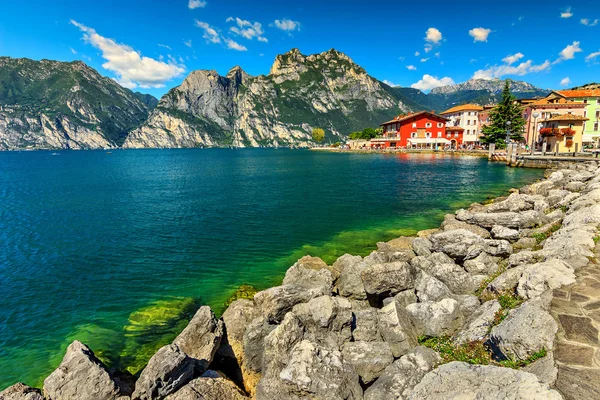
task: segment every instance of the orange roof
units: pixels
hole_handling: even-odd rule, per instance
[[[464,128],[463,128],[459,126],[454,126],[450,127],[446,127],[446,130],[449,131],[464,131]]]
[[[472,104],[463,104],[465,105],[456,106],[445,111],[441,113],[442,115],[447,114],[464,111],[483,111],[483,107],[478,105]]]
[[[600,97],[600,89],[588,89],[586,90],[564,90],[554,91],[557,93],[563,96],[568,98],[591,97]]]
[[[411,113],[407,114],[403,114],[396,117],[393,120],[382,123],[380,126],[392,123],[401,122],[411,118],[414,117],[418,116],[422,114],[427,114],[438,119],[444,120],[447,121],[447,119],[432,112],[425,111],[421,111],[419,112]]]
[[[546,121],[585,121],[590,120],[587,118],[582,116],[571,114],[560,114],[562,115],[558,115],[552,116],[552,117],[545,120]]]
[[[548,99],[548,98],[541,99],[530,104],[528,105],[531,106],[543,106],[564,105],[580,107],[585,107],[585,103],[579,103],[563,98],[557,97],[556,97]],[[555,102],[550,102],[553,101]]]

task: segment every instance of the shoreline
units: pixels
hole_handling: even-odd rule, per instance
[[[356,286],[356,282],[350,282],[340,285],[340,280],[351,272],[345,271],[344,265],[339,265],[346,263],[345,267],[354,268],[357,266],[344,260],[340,261],[343,257],[356,259],[356,256],[341,256],[333,265],[328,265],[319,259],[314,257],[305,257],[292,266],[287,272],[283,282],[283,286],[277,286],[262,291],[255,295],[253,301],[244,299],[234,301],[224,313],[222,318],[217,319],[208,306],[201,307],[186,329],[175,339],[173,347],[178,347],[179,353],[184,353],[190,358],[196,372],[191,373],[188,380],[191,380],[188,386],[193,383],[197,385],[204,384],[210,380],[211,384],[215,383],[229,389],[228,393],[232,393],[230,397],[224,397],[225,399],[234,398],[246,398],[237,396],[244,396],[248,394],[256,393],[256,386],[259,380],[259,376],[262,372],[263,378],[269,380],[273,379],[268,369],[279,368],[279,364],[285,362],[277,358],[281,355],[275,354],[269,354],[268,357],[274,357],[274,358],[264,371],[261,370],[265,367],[264,357],[267,357],[266,351],[267,347],[261,347],[260,343],[246,343],[252,339],[248,337],[247,331],[252,330],[260,340],[258,341],[266,340],[271,337],[273,332],[284,331],[279,333],[284,334],[289,327],[288,314],[299,314],[306,318],[301,318],[304,331],[304,340],[295,344],[302,343],[313,348],[318,348],[328,342],[327,348],[331,347],[330,340],[338,341],[342,339],[342,343],[346,343],[343,339],[349,332],[352,340],[348,343],[365,342],[370,343],[363,336],[358,340],[354,336],[358,326],[352,331],[350,326],[343,327],[332,333],[331,327],[327,327],[327,333],[321,331],[321,327],[310,326],[308,322],[311,318],[311,310],[302,309],[302,304],[309,304],[314,303],[315,307],[321,305],[316,302],[317,298],[321,301],[329,302],[333,301],[334,309],[337,309],[334,319],[341,318],[341,314],[347,314],[349,308],[351,314],[359,315],[364,313],[368,314],[366,310],[375,309],[375,313],[379,314],[391,304],[398,315],[407,313],[398,311],[399,309],[398,302],[408,302],[412,300],[403,297],[410,297],[406,292],[411,290],[404,289],[399,291],[396,289],[390,289],[390,283],[385,281],[369,282],[375,286],[367,288],[364,275],[361,273],[359,277],[365,285],[364,291],[366,292],[364,300],[362,295],[355,296]],[[415,257],[424,257],[420,252],[427,253],[427,246],[423,247],[423,242],[427,241],[435,243],[437,241],[428,239],[432,237],[437,238],[436,234],[443,234],[443,232],[450,232],[467,229],[471,234],[461,238],[461,243],[465,240],[473,240],[477,241],[480,239],[474,238],[470,235],[484,235],[480,237],[482,238],[487,235],[488,239],[482,240],[492,240],[489,231],[492,227],[483,228],[475,224],[468,223],[474,218],[472,215],[477,215],[486,207],[494,207],[506,202],[509,198],[501,196],[486,204],[486,206],[480,205],[472,205],[469,209],[469,211],[459,210],[454,214],[448,214],[440,229],[432,229],[418,232],[416,236],[411,238],[405,237],[394,239],[386,243],[378,243],[378,249],[363,259],[361,256],[361,261],[369,259],[375,263],[367,267],[367,269],[375,266],[402,263],[410,265]],[[523,196],[541,196],[547,199],[550,191],[560,189],[553,189],[553,186],[548,185],[549,179],[541,180],[543,181],[526,186],[527,190],[520,189],[521,192],[531,192]],[[110,383],[114,382],[114,378],[109,375],[107,370],[107,379],[103,383],[109,386],[112,386],[116,393],[128,395],[127,391],[132,391],[133,387],[137,387],[145,376],[146,371],[142,372],[141,376],[136,383],[133,377],[128,377],[130,389],[124,389]],[[443,253],[453,259],[456,264],[464,269],[464,256],[453,254],[459,250],[454,249],[458,243],[450,243],[443,247]],[[98,365],[98,361],[93,355],[90,357],[87,350],[76,342],[69,347],[68,354],[75,355],[86,354],[85,359],[91,360]],[[275,382],[267,382],[262,387],[263,392],[259,392],[258,398],[267,398],[260,394],[265,392],[281,394],[282,384]],[[505,273],[512,270],[515,266],[499,274],[483,289],[493,295],[495,286],[492,285]],[[190,338],[200,339],[212,338],[212,345],[210,340],[199,350],[196,345],[188,343]],[[363,376],[359,373],[361,385],[351,385],[352,393],[364,390],[365,388],[367,393],[372,386],[364,387]],[[537,243],[526,250],[512,253],[506,259],[509,263],[511,257],[525,252],[544,251],[544,248],[535,250]],[[276,346],[278,350],[285,350],[286,353],[284,358],[294,356],[293,348],[288,343],[288,347],[284,349]],[[551,217],[556,217],[562,212],[561,222],[566,217],[561,209],[556,209],[544,215],[555,214]],[[511,241],[507,239],[492,239],[496,241],[506,240],[511,246],[523,239],[530,239],[530,236],[524,236],[515,241]],[[496,257],[501,254],[507,255],[496,249],[489,251],[498,253],[493,255],[485,250],[481,250],[481,255],[487,252],[487,256]],[[258,365],[253,365],[251,354],[254,351],[256,357],[264,358]],[[290,293],[289,285],[303,288],[302,293],[294,292]],[[209,369],[221,370],[221,375],[207,374],[205,371]],[[161,353],[162,349],[151,360],[146,370],[151,367],[153,362],[158,356],[162,357],[166,356]],[[458,313],[464,313],[462,305],[458,300],[455,300]],[[210,329],[205,329],[199,336],[198,326],[205,326],[207,321]],[[290,301],[289,295],[297,296],[292,300],[294,304],[279,304],[283,301]],[[228,371],[232,364],[238,363],[238,371]],[[504,227],[509,230],[517,230],[518,233],[523,230],[533,230],[530,228],[521,228],[515,229],[508,227]],[[406,357],[408,353],[399,356],[393,355],[396,362]],[[392,337],[382,342],[376,341],[378,343],[387,343],[391,345],[393,341]],[[582,169],[582,164],[577,165],[567,165],[571,168]],[[539,293],[540,296],[533,296],[530,301],[534,300],[538,300],[542,293]],[[344,354],[344,345],[340,345],[341,356]],[[571,191],[571,194],[580,193],[583,188],[579,187],[579,191]],[[528,259],[518,266],[526,265],[532,259]],[[257,317],[247,321],[247,314]],[[71,381],[80,385],[85,385],[85,382],[76,382],[73,378]],[[447,230],[448,226],[454,227],[461,226],[461,228]],[[559,199],[556,204],[558,204],[566,199],[563,194],[563,198]],[[582,262],[580,258],[574,256],[575,262]],[[580,183],[581,181],[573,180],[567,184],[576,183]],[[177,353],[176,349],[170,348],[171,353]],[[386,274],[385,268],[377,272]],[[340,290],[340,286],[345,287],[349,285],[350,290],[348,288]],[[553,223],[557,223],[549,220],[544,226]],[[422,302],[409,303],[406,305],[426,303]],[[199,361],[203,361],[202,367],[198,368]],[[442,280],[447,286],[451,287],[450,283]],[[527,235],[534,235],[538,233],[527,232]],[[351,365],[355,369],[360,369],[360,366]],[[467,297],[463,297],[463,302],[468,302]],[[204,369],[203,373],[198,373],[198,369]],[[548,239],[552,235],[548,235],[542,242]],[[418,289],[414,288],[414,293],[419,293]],[[592,177],[589,177],[588,181],[596,179]],[[431,364],[431,370],[437,362]],[[566,205],[560,207],[566,207],[570,204],[567,201]],[[327,288],[323,289],[323,282],[326,282],[325,287]],[[389,296],[395,291],[399,292],[391,296]],[[411,345],[413,350],[419,348]],[[574,198],[569,201],[576,201],[578,198]],[[486,235],[481,229],[488,231]],[[459,296],[469,296],[467,293]],[[272,344],[282,344],[277,341]],[[272,384],[275,386],[264,386],[268,384]],[[539,197],[536,201],[543,201]],[[486,276],[492,277],[495,273]],[[465,315],[463,321],[468,319]],[[486,261],[478,260],[485,264]],[[393,297],[393,300],[385,300],[390,298]],[[495,243],[496,247],[502,247]],[[522,304],[528,304],[527,300]],[[306,339],[308,332],[310,337]],[[500,211],[503,212],[514,212],[512,211]],[[510,191],[516,193],[515,189]],[[432,353],[427,355],[433,357]],[[412,321],[409,315],[408,320]],[[272,340],[278,339],[275,336]],[[388,367],[394,364],[387,364]],[[156,376],[152,379],[159,379]],[[192,377],[197,378],[191,381]],[[419,242],[416,246],[414,242]],[[474,311],[470,311],[472,316]],[[416,325],[413,320],[412,325]],[[426,324],[426,322],[421,322],[421,324]],[[398,328],[395,333],[399,333]],[[237,383],[237,388],[233,382]],[[180,391],[185,389],[185,385]],[[240,387],[246,391],[241,391]],[[361,397],[351,397],[354,398],[363,398]],[[539,194],[538,191],[545,194]],[[471,229],[476,232],[470,232]],[[478,256],[472,259],[480,258]],[[395,346],[399,343],[393,343]],[[259,348],[253,348],[253,345]],[[334,349],[329,349],[335,351],[339,351]],[[403,350],[396,354],[404,352]],[[574,186],[582,186],[580,185],[571,185]],[[523,212],[517,211],[518,214]],[[503,234],[508,235],[505,231]],[[390,256],[394,261],[390,260]],[[476,268],[484,268],[480,266]],[[424,266],[421,270],[425,270]],[[363,328],[368,330],[366,326]],[[196,377],[201,375],[204,377]],[[135,396],[131,398],[139,398]],[[334,338],[330,337],[332,334]],[[463,224],[469,225],[468,227]],[[359,388],[363,385],[362,389]],[[537,205],[535,207],[541,207]]]

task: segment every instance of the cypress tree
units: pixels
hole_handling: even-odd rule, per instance
[[[525,121],[523,117],[523,110],[521,106],[515,102],[516,98],[512,94],[510,90],[509,80],[507,78],[502,94],[502,98],[500,102],[495,108],[491,110],[489,115],[490,123],[482,128],[483,137],[480,139],[484,143],[495,143],[498,148],[504,148],[506,145],[506,133],[508,128],[511,134],[510,136],[512,141],[524,141],[523,130],[525,125]],[[511,122],[510,126],[506,125],[507,120]]]

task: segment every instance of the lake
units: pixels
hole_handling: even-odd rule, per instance
[[[0,152],[0,390],[18,381],[41,387],[44,378],[59,364],[67,345],[77,338],[90,346],[107,364],[137,373],[157,348],[173,339],[200,304],[209,304],[218,314],[239,286],[246,283],[261,289],[279,284],[286,269],[305,254],[323,257],[329,263],[346,252],[365,255],[376,248],[376,242],[439,226],[444,214],[542,178],[543,171],[507,167],[500,163],[490,163],[484,158],[426,154],[353,154],[274,149],[142,150],[35,152]]]

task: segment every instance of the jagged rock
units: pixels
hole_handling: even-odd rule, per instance
[[[173,342],[180,349],[189,356],[195,359],[200,373],[204,372],[212,361],[215,354],[221,342],[223,335],[223,321],[216,319],[209,306],[204,306],[199,309],[186,327],[176,338]]]
[[[405,354],[417,345],[417,336],[414,327],[408,314],[403,307],[399,305],[394,301],[378,311],[379,316],[378,321],[378,329],[384,341],[389,344],[393,354],[396,358]]]
[[[516,193],[512,193],[504,200],[499,202],[495,202],[488,206],[487,207],[486,211],[490,213],[501,212],[518,212],[530,210],[534,208],[534,202],[540,198],[532,198],[532,196],[525,195]]]
[[[558,327],[552,316],[537,303],[532,301],[528,301],[515,310],[511,311],[505,320],[491,329],[489,342],[496,356],[504,359],[521,360],[526,360],[534,354],[544,349],[549,351],[553,349],[554,338],[557,331]]]
[[[526,266],[522,275],[519,280],[517,291],[520,296],[524,298],[529,299],[540,296],[544,292],[549,289],[555,289],[575,282],[576,277],[572,268],[562,260],[554,259],[544,262]]]
[[[596,204],[588,207],[585,207],[578,209],[575,211],[567,214],[563,221],[563,226],[576,225],[582,225],[589,224],[595,226],[600,225],[600,204]]]
[[[350,340],[352,336],[351,331],[353,320],[352,308],[350,303],[347,299],[340,297],[322,296],[311,300],[307,303],[299,304],[294,307],[292,311],[297,317],[305,328],[304,338],[323,345],[329,348],[338,348],[344,343]]]
[[[319,398],[335,400],[358,400],[363,398],[362,388],[359,383],[359,375],[348,365],[343,362],[341,353],[336,350],[331,350],[304,339],[295,345],[289,355],[289,360],[287,365],[277,377],[262,378],[257,387],[257,400],[287,399],[298,398]]]
[[[469,318],[481,305],[481,303],[478,297],[474,295],[457,295],[453,297],[458,301],[460,310],[465,319]]]
[[[547,200],[549,206],[552,207],[556,206],[556,205],[568,196],[572,194],[569,191],[560,189],[553,189],[548,192],[548,196],[546,198],[546,202]]]
[[[258,317],[249,324],[243,336],[243,342],[244,364],[247,369],[254,372],[261,372],[263,364],[264,343],[264,339],[275,327],[275,325],[270,324],[266,318]]]
[[[501,257],[495,257],[486,252],[481,252],[478,256],[472,259],[464,261],[464,266],[465,270],[471,274],[481,274],[490,275],[494,273],[498,268],[498,263]]]
[[[496,313],[502,308],[497,300],[491,300],[480,306],[468,319],[460,331],[455,335],[453,339],[455,343],[461,344],[470,342],[483,340],[488,334],[490,329],[491,329]]]
[[[420,271],[416,280],[415,287],[418,299],[421,302],[436,302],[446,298],[452,297],[452,293],[448,287],[443,282],[424,271]]]
[[[419,237],[415,238],[412,244],[413,248],[413,250],[417,256],[427,256],[431,255],[432,246],[433,246],[430,240],[425,237]]]
[[[484,295],[489,294],[499,294],[506,291],[514,289],[518,284],[519,280],[523,273],[526,267],[524,266],[517,266],[517,267],[509,269],[502,273],[491,282],[489,283],[484,291]]]
[[[304,338],[304,327],[301,321],[293,312],[289,312],[285,317],[281,324],[271,331],[264,339],[264,352],[262,357],[263,371],[270,376],[277,376],[282,369],[287,365],[288,355],[292,348]]]
[[[534,264],[539,262],[543,262],[546,258],[546,254],[542,251],[523,251],[509,256],[508,263],[508,269],[513,268],[518,266],[530,264]]]
[[[469,399],[502,400],[508,399],[521,400],[559,400],[563,397],[556,391],[549,389],[548,385],[540,383],[535,375],[522,371],[493,366],[473,365],[461,362],[450,362],[426,374],[419,384],[415,386],[411,396],[411,400],[430,400]]]
[[[0,392],[0,400],[44,400],[40,390],[30,387],[22,383],[18,383]]]
[[[480,236],[485,239],[491,238],[489,231],[476,225],[469,224],[463,221],[459,221],[455,216],[451,214],[446,214],[444,220],[441,225],[441,229],[444,231],[450,231],[462,229],[469,231],[475,234]],[[485,211],[485,206],[480,206],[482,207],[481,211]]]
[[[433,276],[445,284],[453,294],[466,294],[473,293],[479,285],[478,279],[466,272],[463,268],[456,264],[449,258],[441,253],[434,253],[428,258],[420,257],[416,257],[410,262],[414,267],[420,269]]]
[[[384,342],[350,342],[343,345],[341,351],[344,363],[350,364],[359,375],[363,384],[367,384],[378,378],[381,374],[394,360],[391,350],[388,344]]]
[[[550,190],[554,188],[555,186],[554,182],[549,180],[543,180],[545,181],[538,182],[525,187],[521,189],[521,193],[533,195],[539,194],[537,195],[547,196]]]
[[[330,294],[318,288],[307,288],[295,285],[284,285],[275,287],[256,293],[253,300],[260,310],[263,316],[270,322],[276,323],[281,321],[287,312],[291,310],[294,305],[308,301],[313,298],[323,295]]]
[[[531,210],[517,213],[513,212],[483,213],[471,213],[460,209],[457,213],[457,219],[465,221],[486,228],[491,228],[495,225],[499,225],[510,228],[518,229],[529,228],[541,225],[546,222],[546,217],[541,211]]]
[[[410,304],[415,303],[418,301],[415,291],[416,290],[410,289],[398,293],[393,297],[389,297],[383,300],[383,304],[384,306],[388,304],[393,301],[397,301],[399,305],[404,306],[404,307]]]
[[[437,233],[441,229],[437,229],[437,228],[435,229],[430,229],[422,230],[417,232],[417,237],[420,238],[427,238],[433,234]]]
[[[403,356],[385,369],[376,381],[364,392],[364,400],[401,400],[408,399],[413,388],[421,381],[422,377],[434,367],[437,363],[441,362],[440,356],[434,351],[428,348],[419,346],[414,349],[409,353]]]
[[[337,260],[332,267],[341,269],[340,276],[336,285],[337,290],[340,296],[361,300],[367,299],[367,294],[364,288],[361,276],[362,271],[368,267],[368,264],[359,256],[344,255]]]
[[[585,184],[586,183],[573,181],[574,182],[570,182],[565,185],[565,189],[570,191],[573,192],[580,192],[585,188]]]
[[[248,399],[238,387],[232,382],[223,377],[214,371],[206,371],[202,377],[193,380],[184,386],[175,393],[168,396],[165,400],[240,400],[244,400]]]
[[[391,250],[413,250],[413,241],[416,239],[413,237],[398,237],[400,238],[393,239],[385,243],[379,242],[378,244],[377,242],[378,250],[382,251]],[[385,245],[385,250],[379,249],[380,245]]]
[[[141,373],[135,385],[135,389],[132,395],[132,400],[148,400],[161,399],[175,392],[193,378],[195,366],[195,361],[189,357],[175,344],[171,344],[163,347],[156,352],[149,361],[147,365]]]
[[[120,396],[120,389],[117,384],[112,378],[101,361],[98,360],[90,349],[82,343],[77,340],[70,344],[62,361],[58,368],[49,376],[44,381],[44,391],[45,397],[49,400],[78,400],[82,399],[113,400]]]
[[[501,239],[511,241],[515,241],[520,238],[519,231],[514,229],[507,228],[503,226],[498,225],[494,225],[491,230],[491,233],[494,239]]]
[[[354,311],[355,320],[352,335],[354,341],[381,341],[381,336],[378,330],[378,310],[374,308],[370,308]]]
[[[295,285],[297,286],[316,289],[323,293],[331,293],[334,281],[338,275],[334,269],[330,267],[321,259],[317,257],[305,256],[288,269],[283,280],[283,285]]]
[[[557,378],[558,370],[556,366],[554,361],[553,352],[548,352],[546,356],[541,358],[530,364],[522,368],[523,371],[531,373],[535,375],[541,383],[547,384],[554,387]]]
[[[484,243],[484,239],[480,236],[465,229],[456,229],[458,230],[444,231],[433,235],[429,238],[432,244],[432,250],[436,252],[442,252],[455,259],[463,259],[468,253],[470,247],[474,245],[481,245]]]
[[[522,250],[526,250],[534,248],[537,244],[537,240],[534,238],[526,237],[522,237],[524,238],[521,238],[513,244],[513,249],[517,251]]]
[[[453,299],[444,299],[436,303],[432,302],[415,303],[405,307],[415,328],[417,335],[424,335],[433,337],[446,336],[452,336],[463,324],[464,318],[460,310],[459,303]]]
[[[406,262],[399,261],[390,263],[373,265],[368,267],[361,272],[361,277],[366,293],[374,295],[382,295],[387,294],[392,296],[404,290],[414,287],[414,268]]]

